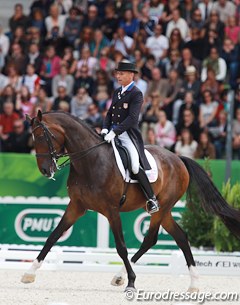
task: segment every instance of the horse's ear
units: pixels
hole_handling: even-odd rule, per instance
[[[27,113],[26,115],[26,119],[31,125],[32,119]]]
[[[38,110],[37,117],[40,122],[42,121],[42,114],[41,110]]]

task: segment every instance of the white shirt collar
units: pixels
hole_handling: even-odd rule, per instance
[[[126,90],[127,92],[127,90],[134,82],[133,80],[131,83],[124,87],[122,87],[121,92],[122,95]]]

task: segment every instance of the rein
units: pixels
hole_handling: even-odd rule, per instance
[[[50,155],[50,156],[52,160],[55,164],[57,169],[60,170],[65,167],[71,164],[72,161],[78,160],[83,158],[86,156],[96,148],[106,143],[106,141],[103,141],[85,150],[77,152],[69,153],[57,153],[57,152],[52,142],[52,138],[53,139],[57,142],[57,140],[55,136],[54,135],[44,123],[40,122],[32,131],[33,136],[34,135],[34,131],[39,128],[42,128],[44,133],[44,137],[48,145],[49,151],[46,153],[37,153],[35,154],[37,158],[40,157],[46,157]],[[69,158],[59,165],[57,164],[57,160],[64,157],[69,157]]]

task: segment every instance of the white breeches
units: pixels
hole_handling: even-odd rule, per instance
[[[118,136],[122,144],[128,151],[130,155],[132,170],[133,174],[137,174],[139,172],[139,168],[140,164],[138,151],[137,150],[135,146],[127,133],[128,132],[123,132],[122,134]]]

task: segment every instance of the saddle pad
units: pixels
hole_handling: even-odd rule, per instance
[[[116,161],[118,167],[121,173],[124,180],[129,183],[138,183],[138,181],[136,180],[131,179],[129,171],[124,169],[124,167],[119,153],[117,149],[114,141],[111,141],[113,148]],[[149,163],[151,167],[151,169],[145,171],[150,183],[152,183],[156,181],[158,177],[158,170],[157,165],[155,160],[148,150],[145,149],[145,154]]]

